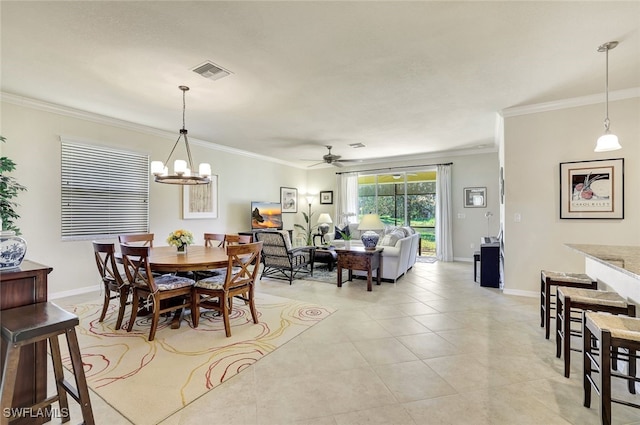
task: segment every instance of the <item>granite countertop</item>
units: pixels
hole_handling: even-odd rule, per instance
[[[584,254],[588,257],[622,272],[635,278],[640,280],[640,246],[626,246],[604,245],[578,244],[566,244],[566,246]]]

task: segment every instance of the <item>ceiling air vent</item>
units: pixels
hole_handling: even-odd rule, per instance
[[[192,70],[197,73],[206,78],[213,80],[217,80],[227,76],[231,75],[232,73],[215,64],[211,62],[207,61]]]

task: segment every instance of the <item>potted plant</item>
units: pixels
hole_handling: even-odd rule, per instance
[[[21,233],[19,228],[14,223],[19,217],[15,210],[18,205],[14,200],[19,193],[27,189],[18,183],[15,178],[6,174],[15,170],[16,166],[12,160],[3,156],[0,159],[0,217],[1,221],[0,246],[0,269],[12,269],[20,266],[25,256],[27,245],[25,240],[18,236]],[[5,138],[0,135],[0,141],[5,142]]]
[[[311,226],[311,218],[313,215],[312,211],[308,214],[303,211],[302,212],[306,226],[299,224],[294,224],[294,228],[295,227],[301,230],[301,234],[305,237],[306,245],[309,246],[313,245],[313,230],[318,226]]]
[[[18,183],[15,178],[6,174],[15,170],[16,166],[12,160],[3,156],[0,159],[0,217],[2,221],[2,231],[13,231],[17,235],[21,234],[19,228],[15,225],[14,221],[20,217],[15,210],[18,205],[13,199],[17,197],[20,191],[26,191],[26,187]],[[5,142],[6,138],[0,135],[0,141]]]
[[[352,235],[339,229],[336,229],[336,231],[340,234],[341,238],[345,241],[345,247],[346,249],[350,249],[351,239],[352,241]]]

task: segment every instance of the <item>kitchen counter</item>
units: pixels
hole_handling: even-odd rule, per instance
[[[566,244],[566,246],[584,255],[585,255],[585,273],[591,277],[598,280],[600,290],[614,290],[624,297],[627,297],[635,303],[640,305],[640,246],[593,245],[589,244]]]

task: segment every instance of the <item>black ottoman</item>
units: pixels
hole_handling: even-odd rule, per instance
[[[337,254],[334,249],[321,248],[317,248],[315,252],[314,263],[323,263],[328,265],[328,271],[332,271],[336,263],[337,259]]]

